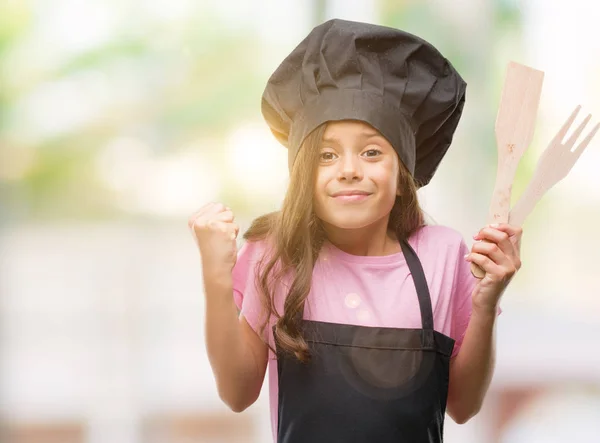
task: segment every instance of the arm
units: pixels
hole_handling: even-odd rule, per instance
[[[234,412],[241,412],[254,403],[258,397],[262,386],[267,365],[268,353],[268,347],[248,324],[243,316],[238,316],[233,294],[233,286],[231,274],[205,275],[206,309],[206,348],[217,386],[220,397]]]
[[[479,412],[488,389],[493,375],[495,363],[495,336],[496,312],[474,308],[467,328],[460,352],[451,360],[447,410],[448,415],[458,424],[464,424]]]
[[[499,301],[507,286],[521,266],[520,253],[521,228],[507,224],[498,224],[483,228],[473,239],[489,241],[478,241],[473,245],[471,253],[465,256],[465,260],[478,264],[486,273],[485,277],[477,282],[470,296],[470,317],[460,351],[456,357],[451,360],[449,387],[447,406],[448,414],[458,423],[464,423],[477,414],[481,408],[493,375],[495,363],[495,328],[497,316],[500,312]]]

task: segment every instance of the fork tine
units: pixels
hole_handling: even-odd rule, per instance
[[[578,137],[580,136],[588,122],[589,122],[591,118],[591,114],[588,114],[588,115],[575,131],[573,133],[569,139],[565,142],[565,146],[569,147],[569,149],[573,146]]]
[[[586,137],[577,147],[574,153],[575,155],[575,160],[579,159],[582,153],[591,141],[600,128],[600,123],[598,123],[590,132]]]
[[[557,142],[561,143],[569,129],[573,123],[577,115],[581,108],[581,105],[578,105],[567,120],[565,122],[561,128],[554,137],[553,142]]]

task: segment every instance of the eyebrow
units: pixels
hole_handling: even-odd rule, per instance
[[[370,132],[372,131],[368,132],[364,132],[359,135],[359,138],[366,139],[367,139],[375,137],[379,137],[383,138],[384,137],[380,134],[376,132]],[[322,142],[328,142],[326,143],[333,142],[338,142],[339,140],[338,138],[334,137],[323,137]]]

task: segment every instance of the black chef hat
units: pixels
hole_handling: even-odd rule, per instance
[[[289,164],[290,172],[299,148],[308,134],[324,122],[347,119],[362,120],[377,129],[392,145],[405,165],[422,187],[429,183],[450,144],[464,107],[466,83],[450,63],[432,45],[420,38],[397,29],[371,24],[333,19],[314,28],[309,34],[283,61],[269,79],[262,98],[262,113],[275,137],[289,150]]]

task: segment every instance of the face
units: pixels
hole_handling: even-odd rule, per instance
[[[363,122],[346,120],[335,122],[329,122],[320,145],[320,154],[314,193],[315,209],[316,214],[326,225],[343,229],[361,229],[382,221],[386,225],[397,194],[397,184],[399,169],[399,159],[391,144],[374,128]]]

